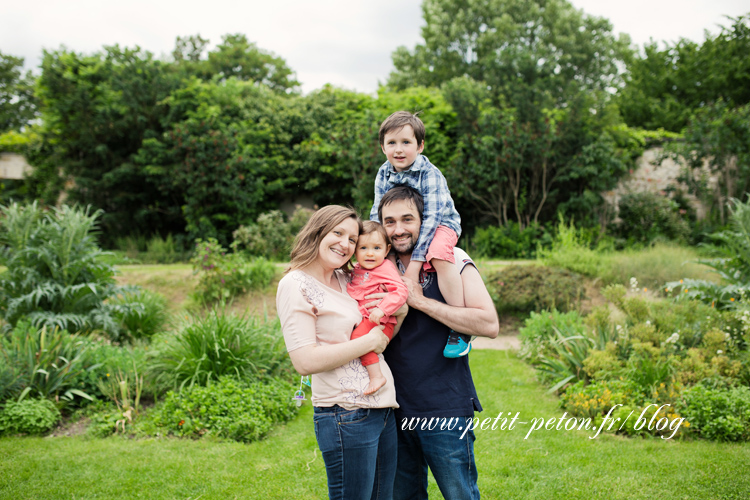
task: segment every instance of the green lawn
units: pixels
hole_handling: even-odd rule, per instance
[[[307,405],[296,420],[276,430],[264,441],[248,445],[221,442],[166,439],[132,440],[117,438],[100,440],[81,437],[29,438],[5,438],[0,440],[0,499],[108,499],[131,498],[230,499],[234,498],[303,499],[326,498],[325,470],[316,446],[311,420],[311,408]],[[745,499],[750,497],[750,444],[723,444],[700,441],[669,441],[658,439],[631,439],[608,435],[589,440],[590,431],[537,431],[524,440],[529,427],[517,424],[515,430],[477,430],[476,453],[480,473],[479,486],[484,499]],[[520,421],[562,416],[555,397],[549,396],[535,380],[532,369],[506,351],[476,351],[471,354],[474,375],[485,410],[482,417],[494,417],[500,412],[520,412]],[[433,481],[430,488],[431,498],[441,498]]]

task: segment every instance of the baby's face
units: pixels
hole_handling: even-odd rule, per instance
[[[382,264],[390,249],[380,234],[376,232],[360,235],[358,239],[355,254],[357,261],[363,269],[372,269]]]

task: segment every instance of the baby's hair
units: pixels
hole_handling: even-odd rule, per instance
[[[418,113],[412,113],[405,111],[399,111],[392,114],[381,124],[379,132],[379,141],[382,147],[384,144],[385,135],[392,131],[398,131],[407,125],[411,126],[414,132],[416,141],[418,146],[423,143],[425,136],[425,127],[422,121],[417,117]]]
[[[367,220],[368,221],[363,221],[362,228],[360,231],[360,236],[373,233],[377,233],[381,235],[386,245],[391,245],[390,240],[384,227],[379,223],[375,221]]]

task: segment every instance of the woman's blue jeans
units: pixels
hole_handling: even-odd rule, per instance
[[[314,408],[314,422],[316,438],[325,463],[328,481],[329,498],[339,500],[357,500],[380,499],[391,500],[397,463],[397,438],[394,411],[390,408],[361,409],[347,410],[339,406]]]

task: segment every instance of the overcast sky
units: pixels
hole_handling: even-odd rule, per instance
[[[285,59],[301,83],[303,92],[314,90],[327,83],[363,92],[374,92],[392,71],[391,54],[400,44],[412,48],[420,41],[421,15],[420,0],[277,0],[273,1],[241,0],[134,0],[114,2],[110,0],[33,0],[26,2],[15,0],[0,0],[0,52],[25,58],[27,68],[33,69],[39,64],[43,49],[57,49],[62,45],[77,52],[89,53],[101,50],[104,45],[138,46],[159,56],[167,57],[173,49],[176,37],[197,34],[210,40],[212,48],[228,33],[243,33],[260,47]],[[685,37],[700,43],[704,38],[704,29],[716,34],[718,24],[731,25],[724,15],[735,17],[750,12],[750,1],[741,0],[572,0],[573,5],[589,14],[608,18],[613,24],[615,33],[627,33],[640,47],[650,39],[673,42]]]

